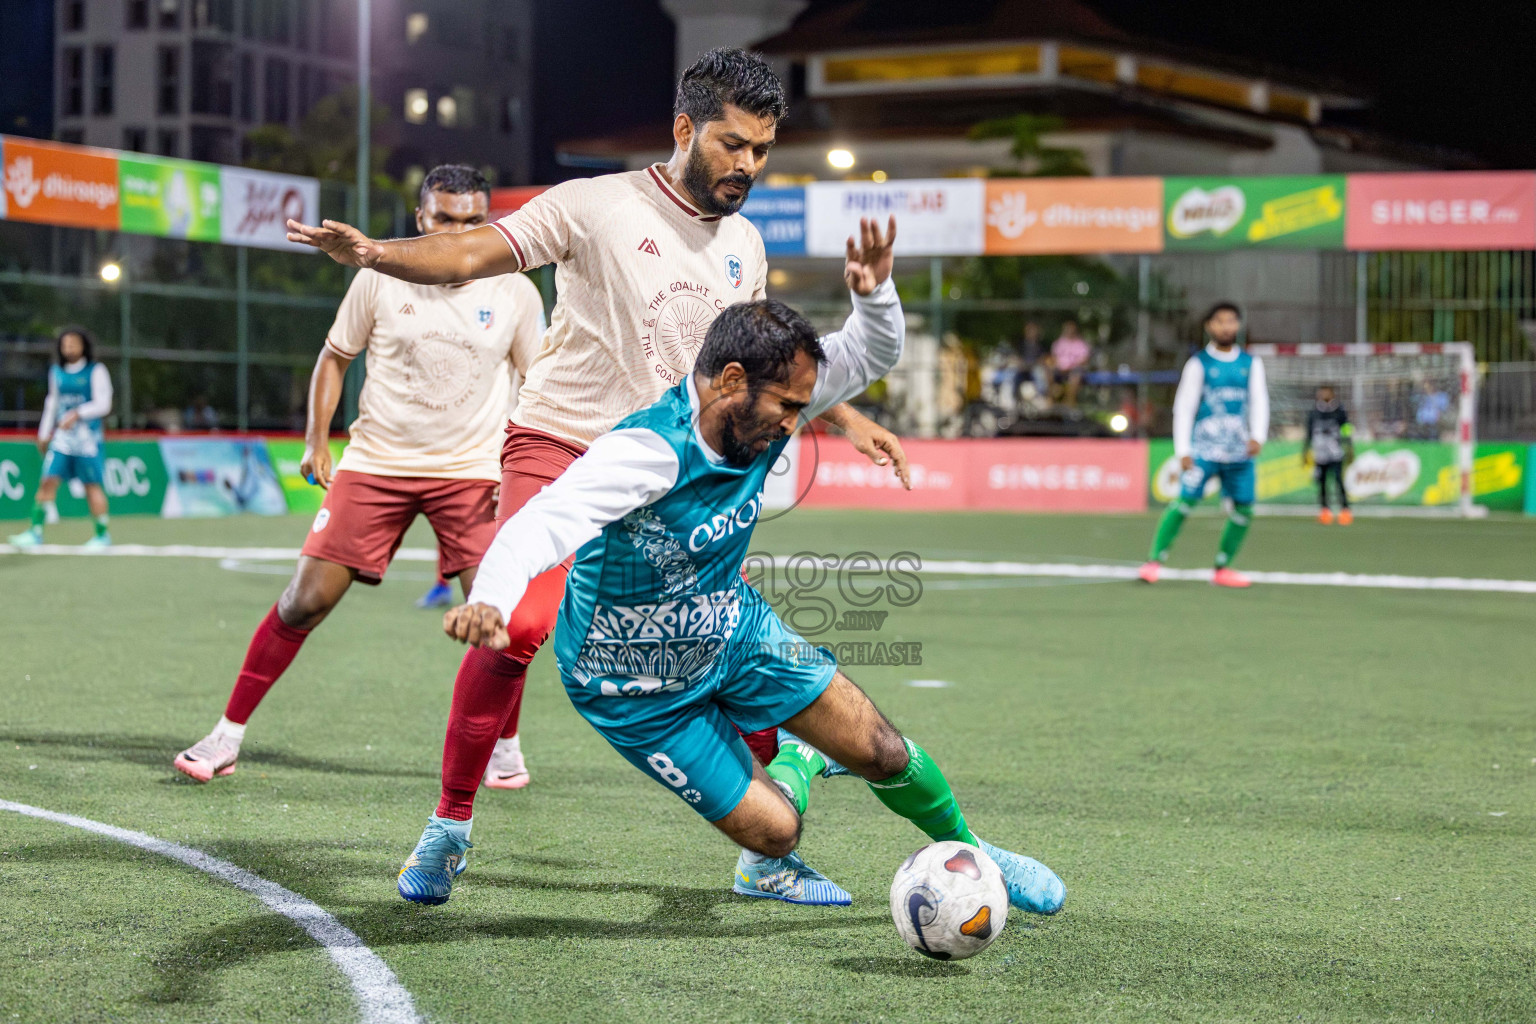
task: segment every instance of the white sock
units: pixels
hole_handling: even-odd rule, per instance
[[[233,740],[237,746],[243,741],[246,725],[234,723],[222,715],[213,733],[225,736]]]
[[[58,522],[60,518],[58,512],[56,502],[51,501],[42,503],[45,516],[45,524],[53,524]]]
[[[520,753],[520,734],[515,734],[509,738],[499,738],[496,745],[498,751],[508,753]]]
[[[473,818],[462,821],[443,817],[433,814],[431,819],[459,839],[466,842],[469,840],[473,822]]]
[[[744,848],[741,849],[742,856],[746,863],[751,864],[757,864],[769,859],[766,855]]]

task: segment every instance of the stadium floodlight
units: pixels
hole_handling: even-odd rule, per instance
[[[1264,359],[1271,406],[1271,439],[1301,438],[1319,386],[1330,385],[1350,416],[1357,448],[1377,442],[1409,442],[1403,452],[1389,451],[1370,460],[1358,455],[1347,476],[1353,496],[1359,490],[1388,497],[1420,475],[1420,458],[1411,449],[1444,451],[1441,474],[1434,484],[1440,499],[1429,502],[1429,514],[1476,516],[1487,510],[1473,504],[1476,398],[1476,362],[1474,346],[1467,342],[1378,344],[1250,344],[1246,350]]]
[[[101,266],[99,270],[99,275],[102,280],[107,283],[114,283],[118,281],[122,274],[122,269],[119,263],[112,261],[108,261]]]
[[[1110,417],[1109,422],[1110,429],[1117,433],[1123,433],[1129,428],[1129,419],[1124,413],[1116,413]]]
[[[880,170],[876,170],[872,172],[871,178],[876,183],[883,183],[888,180],[887,172]]]
[[[835,148],[828,151],[826,158],[829,165],[836,169],[843,170],[851,169],[855,165],[856,161],[854,154],[846,148]]]

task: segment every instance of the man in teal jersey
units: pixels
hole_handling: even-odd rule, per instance
[[[94,360],[92,337],[84,328],[68,327],[59,332],[56,341],[57,364],[49,368],[47,391],[37,439],[46,452],[29,529],[8,539],[14,547],[36,547],[42,543],[44,523],[55,513],[55,498],[61,481],[77,480],[83,485],[94,524],[94,535],[82,546],[88,549],[110,547],[111,541],[108,529],[108,503],[104,488],[103,419],[111,412],[113,397],[111,379],[104,365]]]
[[[922,747],[902,736],[827,654],[793,633],[739,574],[761,506],[764,480],[798,423],[864,390],[897,362],[905,335],[900,304],[890,278],[893,236],[864,221],[861,242],[849,241],[845,272],[856,306],[843,330],[818,341],[809,322],[782,303],[767,299],[729,306],[711,325],[692,372],[653,405],[623,420],[503,526],[485,559],[467,603],[445,615],[445,628],[455,639],[493,648],[508,641],[505,623],[531,578],[576,553],[556,628],[556,655],[568,694],[579,712],[633,765],[671,790],[741,847],[733,889],[745,895],[821,905],[846,905],[852,898],[795,854],[811,776],[844,769],[867,780],[878,800],[937,840],[957,840],[981,846],[1001,868],[1014,906],[1053,914],[1066,896],[1061,880],[1040,862],[989,845],[972,834],[943,774]],[[433,817],[398,877],[401,895],[416,902],[443,903],[468,847],[469,823]],[[736,732],[783,725],[795,736],[766,769],[756,762]]]
[[[1154,584],[1186,517],[1203,498],[1209,481],[1217,480],[1231,507],[1219,544],[1212,583],[1240,589],[1251,585],[1249,578],[1230,567],[1252,523],[1256,477],[1254,460],[1268,437],[1269,402],[1262,360],[1236,347],[1243,320],[1236,304],[1222,301],[1211,308],[1203,322],[1208,344],[1186,362],[1174,401],[1174,446],[1182,467],[1181,494],[1169,504],[1157,528],[1148,561],[1140,568],[1139,579]]]

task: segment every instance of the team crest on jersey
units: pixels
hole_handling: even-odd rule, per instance
[[[478,321],[484,330],[490,330],[494,323],[494,311],[489,307],[480,307],[476,313]]]
[[[736,255],[726,255],[725,260],[725,265],[727,276],[733,288],[739,288],[742,283],[743,273],[742,261]]]

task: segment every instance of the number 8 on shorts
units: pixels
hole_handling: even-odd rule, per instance
[[[659,752],[651,755],[647,760],[651,768],[656,771],[660,778],[675,788],[680,788],[686,785],[688,780],[686,774],[676,766],[667,754]]]

